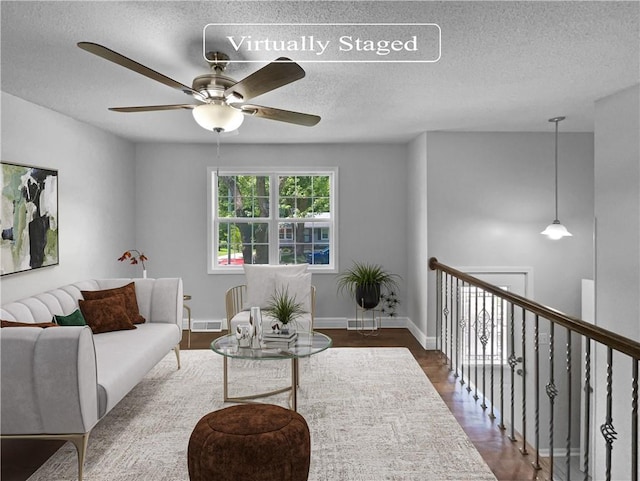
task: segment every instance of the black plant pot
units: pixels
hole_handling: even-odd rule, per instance
[[[364,309],[370,309],[374,308],[379,304],[380,300],[380,284],[374,284],[372,285],[361,285],[356,286],[356,301],[358,305]]]

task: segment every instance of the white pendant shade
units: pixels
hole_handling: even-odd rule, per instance
[[[229,106],[223,103],[211,103],[197,106],[193,110],[193,117],[200,126],[207,130],[213,131],[218,129],[225,132],[229,132],[237,129],[242,123],[244,119],[244,115],[240,111]]]
[[[572,235],[558,219],[558,123],[566,118],[562,116],[549,119],[549,122],[555,123],[555,220],[550,224],[546,228],[541,234],[546,235],[553,240],[558,240],[564,237],[571,236]]]
[[[540,233],[546,235],[551,239],[556,240],[563,238],[563,237],[572,236],[572,234],[567,230],[565,226],[561,224],[559,220],[555,219],[553,223],[547,226],[545,230]]]

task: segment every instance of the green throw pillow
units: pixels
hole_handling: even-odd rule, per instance
[[[54,316],[55,322],[61,326],[82,326],[86,325],[85,319],[79,309],[77,309],[72,313],[66,316],[56,315]]]

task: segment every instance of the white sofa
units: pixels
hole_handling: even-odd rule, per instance
[[[139,312],[147,321],[134,329],[93,334],[89,326],[73,326],[49,328],[13,327],[0,329],[1,390],[1,438],[38,438],[70,440],[78,450],[78,480],[82,480],[83,463],[89,435],[93,427],[173,348],[180,368],[179,347],[181,332],[183,300],[182,280],[178,278],[134,279]],[[3,305],[0,311],[0,319],[31,323],[50,322],[55,315],[68,315],[78,308],[78,300],[83,298],[80,291],[110,289],[130,283],[132,279],[105,279],[79,282]]]

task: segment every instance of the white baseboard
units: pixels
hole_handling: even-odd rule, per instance
[[[436,341],[435,337],[427,337],[408,317],[382,317],[381,322],[381,328],[407,328],[425,350],[434,350],[436,347]],[[314,328],[319,329],[342,329],[353,330],[355,327],[355,318],[344,318],[323,317],[314,319]],[[192,319],[192,332],[219,332],[226,329],[226,320],[222,319]],[[182,326],[183,330],[188,330],[189,322],[185,317],[182,322]],[[371,320],[369,319],[367,325],[365,322],[365,329],[371,328]]]
[[[553,450],[554,458],[562,458],[566,456],[566,449],[562,448],[556,448]],[[576,457],[580,456],[580,448],[570,448],[570,457]],[[549,457],[549,449],[539,449],[538,453],[540,457]]]

